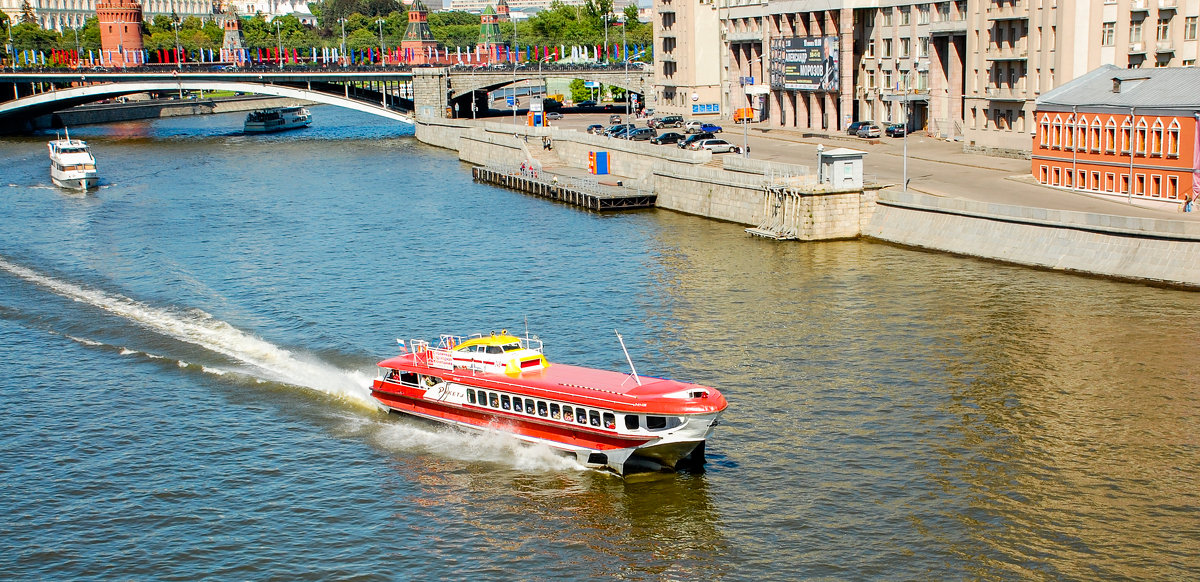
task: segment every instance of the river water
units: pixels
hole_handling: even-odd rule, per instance
[[[780,243],[751,238],[738,226],[658,210],[602,215],[475,183],[453,152],[420,145],[405,128],[352,112],[317,106],[313,128],[274,136],[241,136],[239,115],[179,118],[76,129],[98,156],[103,187],[84,196],[50,185],[44,135],[0,139],[0,484],[0,579],[195,579],[569,580],[1186,579],[1200,570],[1200,296],[1194,293],[1040,271],[865,242]],[[376,411],[366,389],[377,361],[395,353],[395,339],[524,328],[527,321],[553,361],[626,369],[613,329],[622,332],[639,372],[717,386],[731,404],[709,447],[706,472],[619,479],[496,435],[469,435]]]

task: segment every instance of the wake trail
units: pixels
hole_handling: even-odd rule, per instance
[[[264,379],[300,386],[374,407],[378,407],[369,392],[370,376],[361,372],[345,370],[315,359],[302,357],[243,331],[198,309],[179,312],[150,306],[122,296],[86,288],[48,276],[0,258],[0,269],[51,291],[65,298],[90,305],[164,335],[234,359],[263,373]]]

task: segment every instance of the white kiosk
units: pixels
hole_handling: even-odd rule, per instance
[[[837,190],[863,189],[863,157],[867,152],[845,148],[838,148],[826,151],[822,147],[818,147],[819,182],[829,185],[831,189]]]

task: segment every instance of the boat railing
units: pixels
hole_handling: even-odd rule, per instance
[[[543,342],[539,339],[535,337],[531,338],[527,337],[518,338],[521,347],[526,349],[535,350],[539,352],[543,352]]]

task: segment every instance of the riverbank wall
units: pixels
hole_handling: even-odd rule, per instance
[[[807,167],[729,156],[714,159],[711,153],[608,139],[571,130],[526,127],[494,122],[477,125],[449,120],[418,121],[416,135],[421,142],[458,151],[460,159],[479,165],[533,165],[586,170],[589,151],[608,151],[611,172],[657,195],[657,207],[744,225],[753,233],[774,238],[811,241],[864,237],[889,243],[1040,268],[1187,288],[1200,289],[1200,223],[1168,219],[1150,219],[979,202],[868,186],[860,191],[829,191],[817,181]],[[541,151],[541,136],[553,138],[554,150]]]
[[[251,96],[210,99],[162,99],[81,105],[35,118],[33,124],[35,128],[46,129],[147,119],[192,115],[203,115],[247,111],[265,108],[305,105],[309,103],[290,98]]]

